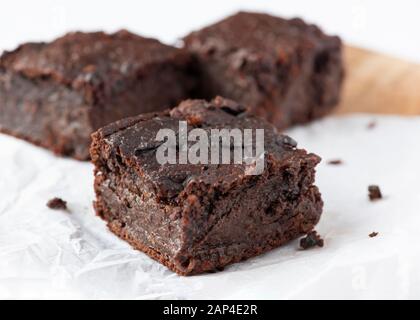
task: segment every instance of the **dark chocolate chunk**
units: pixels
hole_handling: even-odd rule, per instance
[[[145,154],[146,153],[154,151],[163,143],[159,142],[153,142],[153,143],[142,145],[138,145],[134,152],[135,156],[139,157]]]
[[[289,148],[293,148],[297,147],[297,142],[295,140],[288,136],[283,136],[282,141],[282,143],[286,146],[291,147]]]
[[[378,232],[373,232],[369,234],[369,237],[373,238],[371,237],[376,237],[378,234]]]

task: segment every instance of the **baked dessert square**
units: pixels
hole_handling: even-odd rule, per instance
[[[84,160],[89,158],[90,135],[97,129],[116,120],[146,112],[161,110],[177,103],[189,96],[192,83],[188,75],[189,55],[180,49],[165,45],[154,39],[145,38],[123,30],[112,34],[107,34],[102,32],[84,33],[80,32],[70,33],[49,43],[25,43],[12,52],[5,52],[0,58],[0,131],[26,140],[52,150],[56,153]]]
[[[295,124],[304,123],[327,114],[339,102],[340,92],[343,76],[342,46],[339,37],[325,35],[317,26],[309,24],[298,18],[288,20],[262,13],[240,12],[219,22],[192,33],[184,38],[184,46],[195,55],[198,77],[201,82],[199,91],[202,97],[209,98],[220,95],[248,105],[254,113],[266,119],[281,129]]]
[[[315,167],[320,160],[318,156],[297,148],[294,140],[279,133],[275,127],[264,120],[249,114],[242,105],[227,99],[218,97],[209,102],[202,100],[186,100],[172,110],[146,114],[118,121],[96,131],[92,136],[91,158],[95,168],[95,178],[94,187],[96,195],[94,206],[97,214],[106,221],[110,230],[133,246],[181,275],[189,275],[218,270],[229,264],[241,261],[268,251],[311,231],[320,218],[323,204],[318,188],[314,185]],[[264,152],[254,154],[264,165],[260,174],[250,174],[255,166],[252,162],[216,163],[199,162],[195,164],[179,161],[184,144],[177,142],[173,145],[178,161],[174,163],[161,164],[157,155],[163,142],[156,138],[162,129],[173,131],[178,138],[182,133],[181,122],[186,123],[189,135],[197,128],[207,132],[216,129],[264,130]],[[243,143],[234,145],[240,148],[245,148]],[[188,150],[193,142],[188,139]]]

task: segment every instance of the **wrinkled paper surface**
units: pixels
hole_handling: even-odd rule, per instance
[[[93,168],[91,164],[56,157],[47,151],[6,135],[0,135],[0,298],[135,298],[139,299],[172,298],[240,299],[251,298],[271,299],[300,298],[420,298],[420,244],[418,235],[420,226],[420,117],[407,118],[366,115],[331,117],[304,127],[295,128],[287,132],[304,148],[324,158],[317,171],[317,183],[325,201],[324,213],[317,229],[325,240],[325,247],[303,251],[298,249],[298,240],[266,254],[229,267],[223,272],[190,277],[180,277],[129,246],[108,231],[103,221],[95,216],[92,208],[93,194]],[[69,212],[51,210],[46,207],[46,202],[57,195],[68,202]],[[373,203],[367,199],[367,186],[378,183],[385,198]],[[328,165],[327,160],[342,159],[343,165]],[[374,128],[368,129],[368,125],[373,120],[377,122]],[[375,230],[379,236],[372,238],[367,236]]]

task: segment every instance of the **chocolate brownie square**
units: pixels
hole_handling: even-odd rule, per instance
[[[235,100],[251,107],[254,113],[263,117],[281,129],[294,124],[304,123],[326,114],[338,103],[343,76],[342,47],[339,37],[325,35],[317,26],[308,24],[300,19],[288,20],[266,14],[244,12],[240,12],[219,22],[192,33],[184,38],[185,47],[196,56],[197,64],[196,68],[202,83],[199,92],[202,98],[211,98],[218,94]]]
[[[102,32],[87,33],[77,32],[68,34],[50,43],[25,43],[12,52],[5,52],[0,58],[0,131],[19,137],[52,150],[59,154],[84,160],[89,158],[90,136],[96,129],[122,118],[136,115],[140,113],[164,109],[188,97],[192,83],[188,75],[189,55],[182,50],[162,44],[157,40],[141,37],[123,30],[110,35]]]
[[[323,204],[318,188],[314,184],[315,167],[320,160],[318,156],[297,148],[294,140],[278,133],[277,129],[266,121],[251,115],[238,103],[219,97],[210,102],[202,100],[186,100],[170,111],[145,114],[115,122],[94,133],[90,156],[95,166],[95,178],[94,187],[96,195],[95,209],[97,214],[106,221],[111,231],[132,245],[181,275],[189,275],[218,270],[225,266],[266,252],[311,231],[320,218]],[[183,120],[187,123],[188,133],[198,128],[208,132],[214,129],[264,130],[264,152],[258,154],[264,165],[261,174],[249,174],[255,166],[253,162],[215,163],[199,162],[195,164],[181,162],[161,164],[157,156],[163,142],[156,138],[161,129],[171,129],[178,138],[182,134],[180,124]],[[185,145],[178,141],[173,147],[178,159]],[[234,145],[240,148],[245,148],[243,143]],[[188,150],[192,142],[188,140]]]

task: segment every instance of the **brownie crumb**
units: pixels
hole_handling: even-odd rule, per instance
[[[372,238],[377,236],[378,234],[378,232],[373,232],[369,234],[369,238],[370,236]]]
[[[327,163],[331,165],[339,165],[343,164],[343,161],[339,159],[332,159],[334,160],[329,160]]]
[[[370,130],[375,128],[377,124],[376,121],[372,121],[368,123],[367,128],[368,129]]]
[[[382,194],[380,190],[379,186],[375,185],[371,185],[369,186],[368,187],[369,197],[370,201],[375,201],[381,199],[382,199]]]
[[[305,236],[307,237],[302,238],[300,241],[300,247],[305,250],[311,248],[315,246],[323,247],[324,245],[324,240],[318,235],[316,231],[312,231]]]
[[[67,202],[61,199],[62,198],[54,197],[56,198],[51,199],[47,202],[47,206],[51,209],[56,210],[67,210]]]

